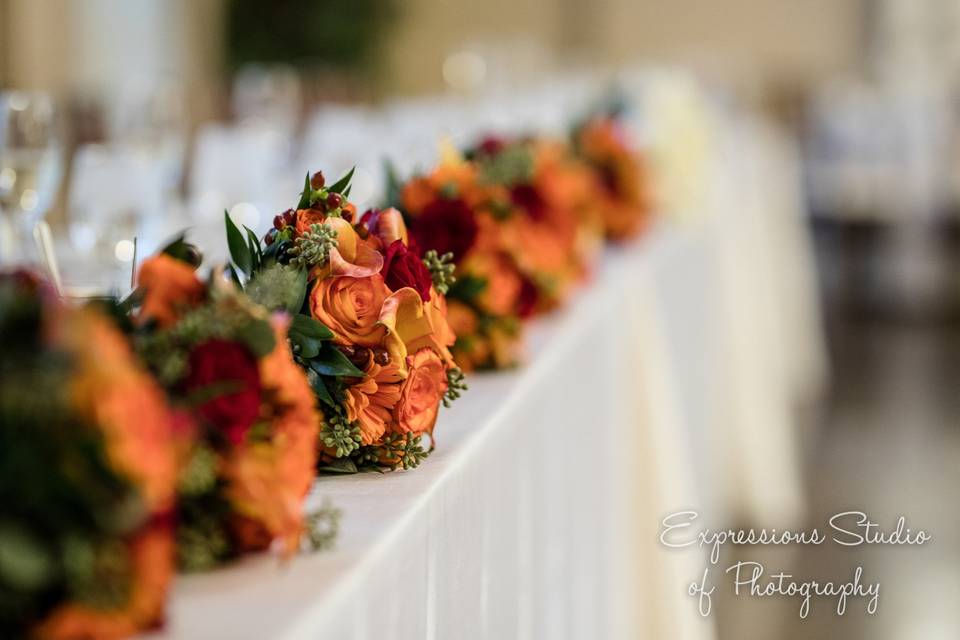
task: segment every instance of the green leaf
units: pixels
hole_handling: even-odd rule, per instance
[[[292,343],[299,348],[294,349],[294,353],[304,359],[310,359],[316,357],[321,350],[323,341],[331,339],[334,335],[326,326],[307,315],[297,313],[293,318],[288,332],[288,336]]]
[[[457,276],[456,281],[451,285],[447,293],[447,298],[469,301],[482,293],[487,288],[487,280],[485,279],[470,275]]]
[[[244,287],[235,267],[233,265],[229,265],[226,270],[226,272],[238,290],[243,291]]]
[[[226,209],[224,212],[228,246],[231,257],[234,263],[240,271],[249,276],[252,272],[252,257],[249,248],[244,240],[243,236],[230,217]]]
[[[326,385],[322,377],[312,369],[308,369],[307,376],[309,382],[315,394],[320,401],[332,408],[336,406],[335,402]]]
[[[276,340],[274,332],[269,322],[257,319],[254,319],[243,325],[238,331],[238,337],[250,350],[255,357],[260,358],[265,356],[272,352],[276,345]]]
[[[291,330],[295,330],[303,335],[320,340],[331,340],[334,336],[332,331],[322,323],[307,315],[303,314],[298,314],[293,316],[291,324]]]
[[[345,196],[343,192],[344,190],[349,184],[355,172],[355,166],[350,171],[327,189],[328,193],[338,193]],[[308,180],[308,186],[309,184],[309,178]]]
[[[53,567],[47,550],[26,531],[15,525],[5,524],[0,527],[0,581],[17,589],[32,591],[39,589],[48,582],[51,577]]]
[[[340,458],[318,466],[318,471],[327,473],[346,474],[353,474],[358,472],[356,465],[352,459],[348,458]]]
[[[321,348],[318,354],[311,359],[309,363],[310,367],[318,374],[335,377],[361,377],[365,374],[360,370],[338,349],[329,343],[325,343]]]
[[[257,271],[261,268],[263,260],[263,254],[259,240],[254,231],[244,225],[244,227],[247,237],[248,248],[250,252],[253,264],[253,271]]]
[[[297,209],[305,209],[309,207],[311,203],[312,188],[310,182],[310,173],[308,172],[305,178],[304,188],[300,195],[300,199],[297,205]]]
[[[399,179],[396,168],[389,158],[384,158],[383,163],[383,167],[386,178],[385,199],[385,207],[400,207],[400,195],[402,186]]]

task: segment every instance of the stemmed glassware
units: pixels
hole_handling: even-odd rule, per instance
[[[56,196],[62,175],[62,153],[58,118],[52,98],[48,94],[36,92],[10,91],[0,93],[0,209],[5,227],[0,234],[0,264],[36,263],[40,260],[33,238],[33,229],[48,211]]]

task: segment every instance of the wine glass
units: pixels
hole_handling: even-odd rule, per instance
[[[52,98],[48,94],[36,92],[9,91],[0,93],[0,208],[7,228],[0,247],[0,261],[8,264],[37,262],[39,257],[35,248],[32,233],[34,228],[47,212],[55,198],[61,177],[61,151],[57,117]]]

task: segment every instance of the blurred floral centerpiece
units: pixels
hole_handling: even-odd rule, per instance
[[[173,572],[174,544],[174,498],[177,469],[172,434],[174,422],[161,389],[138,367],[127,342],[107,317],[90,308],[73,308],[63,305],[46,285],[28,272],[0,274],[0,503],[0,633],[1,637],[80,638],[121,637],[161,624],[167,589]]]
[[[624,241],[636,236],[643,231],[649,221],[652,207],[650,187],[641,156],[631,145],[621,120],[614,113],[592,116],[573,128],[572,145],[577,154],[592,168],[597,177],[597,203],[606,237],[613,241]]]
[[[445,260],[457,260],[455,279],[448,292],[450,322],[458,337],[454,350],[455,359],[466,369],[504,368],[517,364],[522,340],[522,320],[557,306],[566,299],[575,283],[582,277],[598,244],[595,233],[590,233],[590,174],[576,171],[552,145],[530,140],[506,141],[490,137],[462,157],[448,149],[442,162],[431,172],[392,186],[390,197],[399,204],[416,245]]]
[[[433,448],[433,433],[440,405],[455,399],[466,386],[450,352],[456,338],[447,321],[446,291],[453,266],[433,254],[421,255],[410,240],[401,215],[395,210],[370,210],[360,216],[349,199],[351,173],[329,186],[320,172],[307,178],[297,207],[278,215],[262,242],[249,230],[240,231],[227,216],[227,233],[236,284],[261,305],[293,314],[289,335],[294,359],[303,370],[325,413],[319,439],[319,470],[336,473],[416,467]]]
[[[322,419],[305,376],[293,361],[287,339],[289,316],[271,313],[236,290],[222,275],[214,273],[207,282],[199,280],[194,270],[196,251],[181,240],[144,262],[139,272],[133,333],[136,350],[167,391],[181,418],[179,449],[183,467],[178,483],[177,547],[180,566],[189,570],[205,569],[241,553],[262,550],[274,545],[287,555],[299,549],[302,540],[322,547],[334,533],[336,512],[321,509],[304,520],[302,503],[313,481],[316,456],[315,444]]]

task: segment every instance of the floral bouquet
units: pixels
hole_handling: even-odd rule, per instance
[[[26,271],[0,275],[0,503],[0,637],[79,638],[116,638],[161,624],[167,590],[173,571],[174,548],[173,515],[177,469],[172,434],[174,422],[161,389],[137,366],[128,344],[109,319],[91,308],[66,308],[46,285]]]
[[[528,296],[521,296],[520,318],[552,310],[565,302],[575,286],[589,273],[602,245],[602,226],[595,197],[597,186],[593,172],[562,143],[546,139],[522,139],[510,141],[488,137],[465,155],[477,163],[481,180],[490,186],[491,197],[500,199],[499,210],[510,212],[500,224],[505,246],[525,282]]]
[[[440,404],[449,404],[465,387],[460,369],[456,367],[450,349],[456,339],[447,322],[446,292],[454,266],[434,252],[421,255],[397,210],[371,210],[360,216],[348,199],[352,172],[329,186],[320,172],[307,177],[298,206],[278,216],[261,243],[250,229],[239,230],[226,215],[227,236],[236,284],[265,308],[293,313],[289,336],[294,361],[305,371],[310,385],[325,412],[319,439],[319,470],[339,473],[416,467],[433,449],[433,432]],[[429,448],[423,442],[424,436],[431,438]]]
[[[578,155],[595,171],[599,187],[597,191],[597,203],[606,237],[613,241],[623,241],[638,235],[645,227],[649,220],[651,208],[651,197],[644,167],[640,156],[630,145],[620,122],[615,116],[606,115],[588,119],[573,129],[573,147]]]
[[[458,363],[466,369],[503,368],[516,364],[522,333],[521,320],[558,306],[568,295],[573,285],[582,277],[599,242],[590,240],[590,209],[591,176],[558,149],[546,142],[487,139],[462,159],[448,152],[444,161],[429,174],[418,176],[392,189],[417,245],[444,259],[457,259],[456,278],[448,292],[450,322],[458,338],[453,350]]]
[[[263,550],[274,544],[286,555],[298,550],[304,538],[315,547],[325,545],[336,533],[336,512],[326,508],[304,519],[302,506],[315,474],[316,444],[322,418],[304,373],[294,363],[286,335],[293,329],[288,315],[271,313],[240,293],[217,273],[204,283],[194,272],[194,249],[180,240],[158,255],[145,261],[139,270],[133,338],[138,353],[163,386],[187,423],[180,444],[183,470],[178,479],[177,553],[180,566],[187,570],[202,570],[244,552]]]

